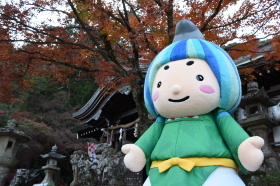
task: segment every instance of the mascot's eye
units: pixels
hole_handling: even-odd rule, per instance
[[[194,64],[194,61],[189,61],[185,64],[189,66],[190,66]]]
[[[201,75],[197,75],[196,78],[198,81],[203,81],[204,79],[205,78]]]
[[[164,70],[170,69],[169,68],[169,66],[167,64],[164,68]]]
[[[160,82],[162,81],[158,82],[157,87],[157,88],[161,88],[160,87],[162,83]]]

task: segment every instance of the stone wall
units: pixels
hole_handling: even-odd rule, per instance
[[[98,144],[95,151],[97,156],[96,158],[97,162],[93,162],[89,160],[87,153],[82,151],[76,151],[72,154],[71,159],[73,174],[74,179],[70,186],[91,186],[96,185],[100,186],[111,185],[122,186],[126,185],[124,181],[125,175],[127,171],[124,165],[123,160],[124,156],[121,152],[117,152],[107,144]]]

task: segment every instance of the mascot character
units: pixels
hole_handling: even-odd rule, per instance
[[[245,185],[236,172],[239,168],[242,172],[257,170],[263,161],[264,157],[261,148],[264,143],[263,139],[256,136],[250,137],[230,115],[239,105],[241,98],[241,82],[235,64],[228,54],[220,47],[204,39],[203,35],[191,21],[182,20],[177,25],[173,43],[162,50],[151,63],[146,76],[144,87],[144,94],[145,104],[150,114],[157,118],[145,133],[133,144],[123,145],[122,150],[125,154],[124,162],[127,168],[135,172],[142,170],[146,164],[148,178],[143,185],[162,186],[238,186]]]

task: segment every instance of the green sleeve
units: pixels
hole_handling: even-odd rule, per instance
[[[247,173],[247,171],[242,165],[239,160],[238,155],[238,148],[241,143],[248,138],[249,138],[249,136],[246,132],[232,117],[228,112],[223,109],[218,109],[214,115],[216,118],[216,123],[219,130],[232,155],[235,161],[236,162],[243,173]]]
[[[157,121],[153,123],[145,132],[135,143],[135,145],[136,145],[142,149],[146,157],[146,167],[147,173],[150,168],[151,160],[150,161],[151,154],[159,139],[161,135],[164,125],[165,124]]]

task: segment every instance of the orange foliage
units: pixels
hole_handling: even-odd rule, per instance
[[[141,63],[149,63],[159,51],[172,42],[176,22],[182,19],[188,19],[194,22],[200,29],[207,39],[225,48],[235,60],[244,55],[258,56],[260,53],[256,47],[259,41],[260,37],[275,36],[271,41],[274,47],[272,51],[262,54],[267,59],[280,59],[279,27],[277,23],[279,20],[278,1],[256,0],[252,1],[224,0],[203,1],[199,0],[186,0],[182,2],[171,0],[166,1],[158,0],[122,0],[118,1],[92,0],[55,0],[35,1],[23,0],[18,3],[11,4],[7,3],[1,6],[0,21],[0,47],[1,53],[0,76],[1,80],[0,89],[0,101],[11,101],[15,92],[30,89],[33,83],[32,76],[43,76],[47,75],[55,79],[59,82],[65,82],[75,75],[75,70],[85,73],[90,74],[103,86],[112,79],[117,79],[122,83],[126,82],[137,87],[143,82],[143,76],[140,67]],[[34,21],[33,18],[46,11],[51,12],[49,19],[45,18]],[[252,73],[245,68],[241,73]],[[227,44],[238,41],[239,43],[232,45]],[[259,36],[260,32],[264,36]]]

